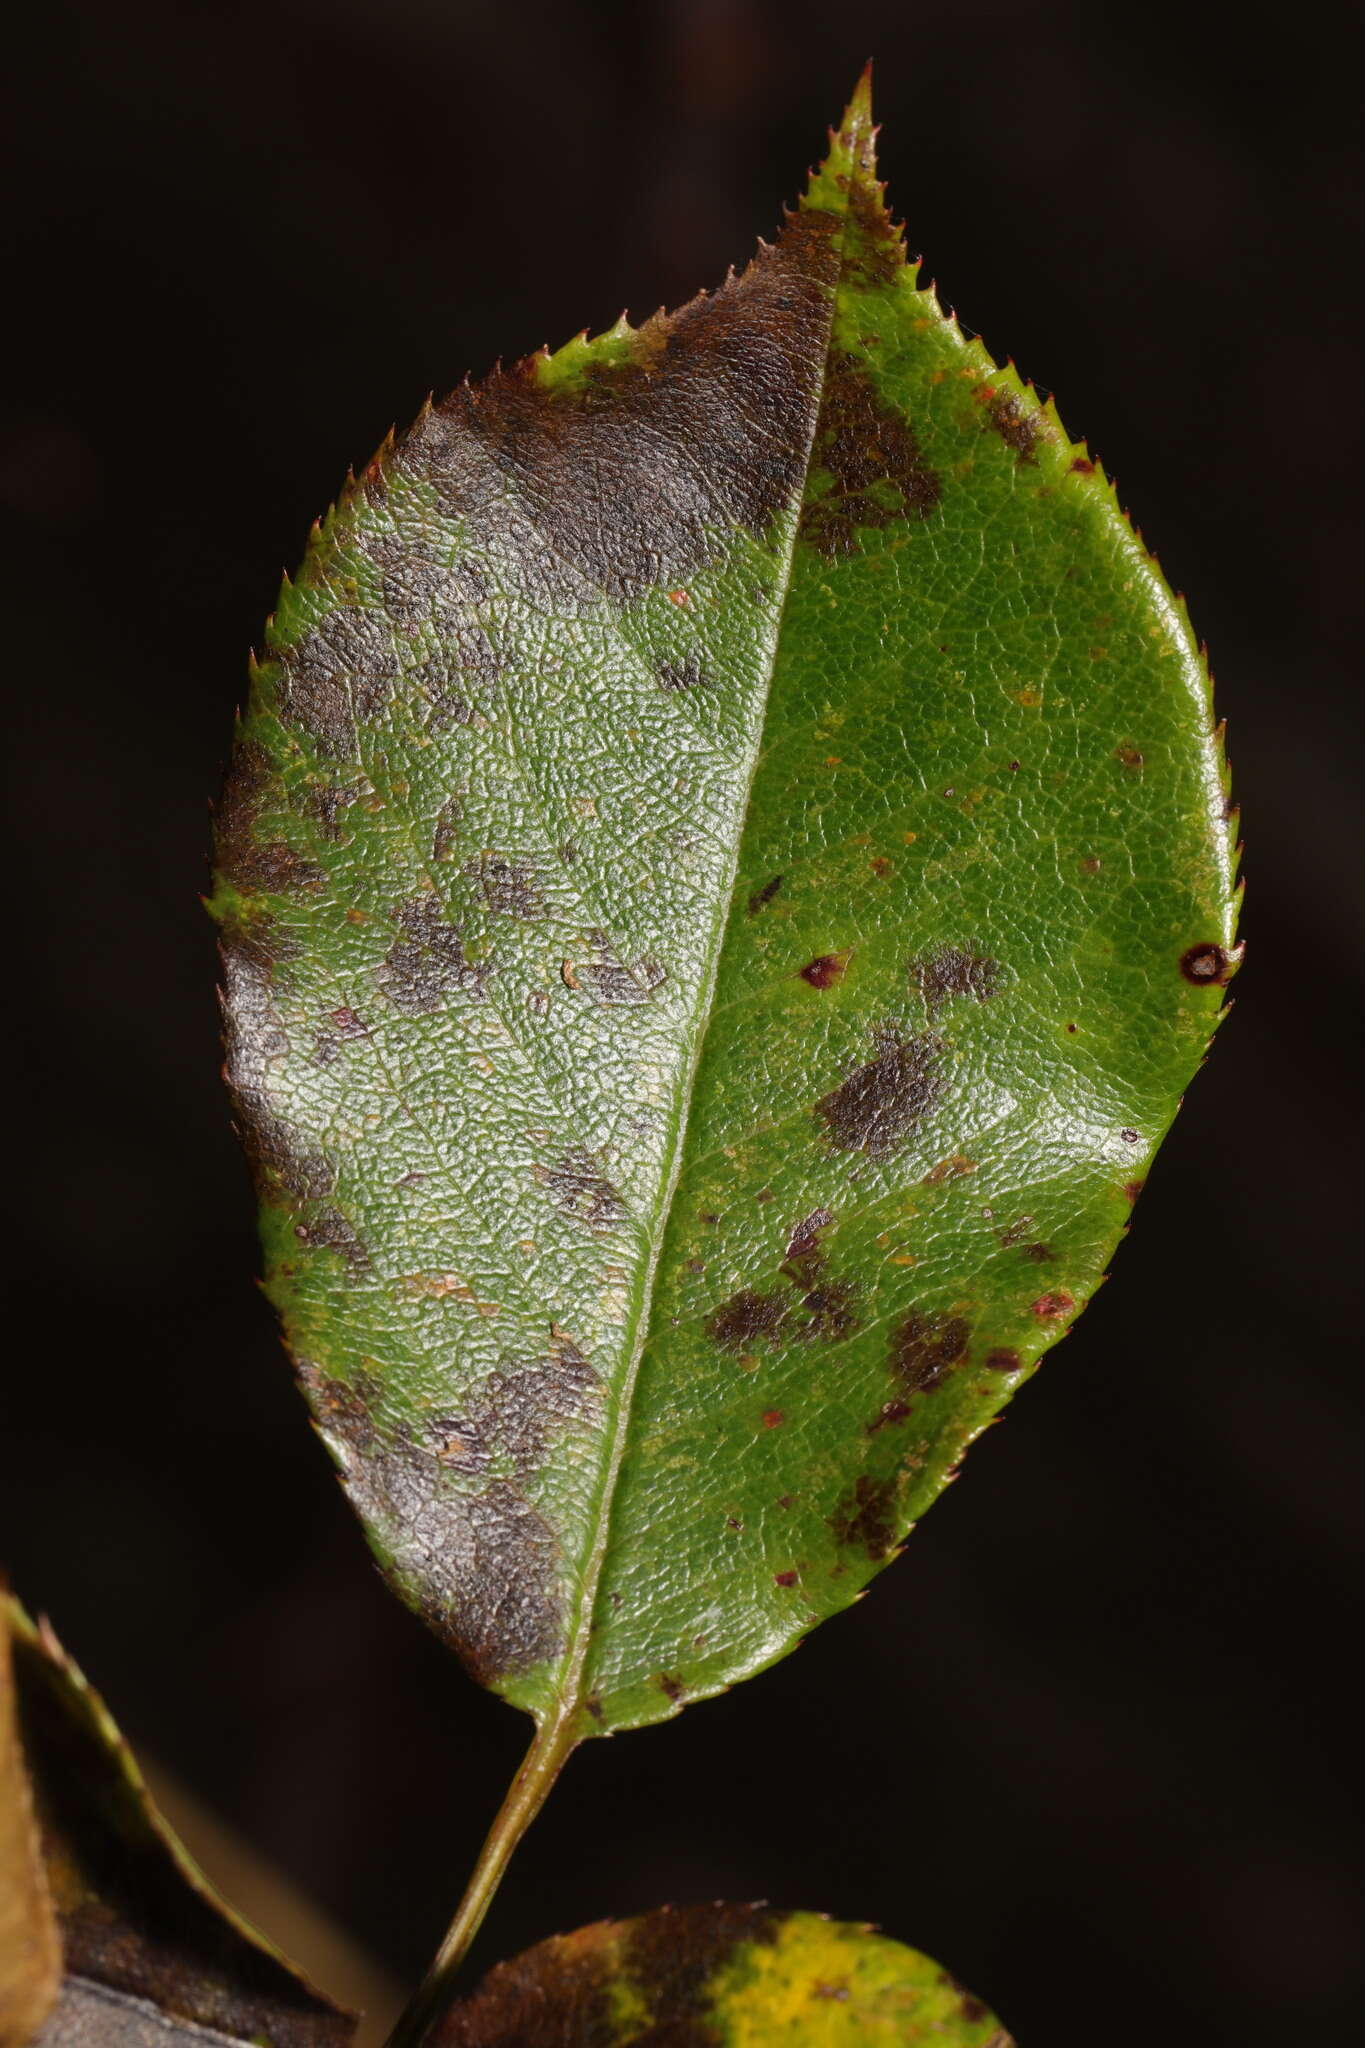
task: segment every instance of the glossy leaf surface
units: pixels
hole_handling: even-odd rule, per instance
[[[36,1626],[10,1601],[0,1619],[12,1629],[19,1725],[36,1811],[43,1866],[58,1921],[64,1973],[57,2007],[36,2040],[47,2048],[167,2048],[179,2040],[249,2042],[256,2048],[340,2048],[353,2037],[354,2022],[308,1985],[282,1956],[226,1904],[187,1853],[155,1806],[134,1760],[108,1711],[46,1625]]]
[[[1099,1281],[1216,1018],[1235,958],[1233,848],[1206,670],[1186,620],[1094,463],[1010,369],[1000,370],[920,286],[876,184],[865,86],[777,243],[712,297],[460,387],[379,454],[315,534],[298,581],[286,586],[239,734],[218,836],[231,1084],[262,1194],[269,1283],[319,1427],[393,1582],[489,1685],[574,1736],[652,1721],[765,1665],[859,1593]]]
[[[813,1913],[777,1913],[760,1907],[711,1905],[657,1911],[623,1923],[602,1923],[545,1942],[493,1970],[469,2000],[451,2012],[433,2036],[433,2048],[520,2048],[531,2042],[563,2048],[766,2048],[798,2043],[810,2048],[1012,2048],[1009,2038],[989,2010],[930,1959],[863,1926],[835,1923]]]

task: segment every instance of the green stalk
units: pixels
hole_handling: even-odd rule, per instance
[[[565,1716],[538,1729],[489,1832],[452,1922],[423,1980],[388,2037],[386,2048],[418,2048],[451,2001],[455,1976],[480,1927],[516,1847],[538,1813],[579,1738],[568,1731],[571,1717]]]

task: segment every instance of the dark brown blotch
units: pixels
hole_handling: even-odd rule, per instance
[[[586,993],[605,1007],[631,1007],[646,1003],[667,978],[667,971],[656,958],[645,956],[627,965],[602,942],[597,957],[578,961],[566,960],[561,964],[561,978],[567,988]]]
[[[1223,986],[1230,980],[1235,966],[1233,958],[1218,944],[1210,942],[1192,946],[1181,956],[1179,964],[1181,975],[1194,986]]]
[[[761,888],[750,895],[747,905],[747,913],[751,916],[755,915],[767,906],[773,899],[781,888],[784,878],[783,874],[779,873],[772,876]]]
[[[820,1246],[823,1232],[834,1220],[832,1210],[820,1207],[811,1212],[793,1227],[786,1245],[786,1258],[792,1270],[792,1276],[800,1284],[809,1284],[823,1259]]]
[[[905,1038],[896,1026],[885,1026],[876,1033],[877,1055],[817,1103],[813,1113],[823,1122],[828,1140],[840,1150],[860,1151],[873,1158],[887,1158],[905,1142],[943,1093],[946,1083],[942,1068],[944,1045],[929,1032]]]
[[[844,976],[850,956],[848,951],[817,956],[799,970],[799,977],[816,990],[825,990],[837,984]]]
[[[745,1288],[736,1293],[713,1312],[706,1325],[707,1333],[716,1344],[726,1349],[738,1349],[749,1343],[760,1340],[773,1341],[781,1330],[788,1313],[787,1303],[780,1294],[763,1294]]]
[[[664,1671],[657,1675],[656,1683],[671,1703],[677,1704],[685,1695],[687,1689],[684,1680],[677,1674]]]
[[[852,1491],[844,1496],[827,1524],[841,1547],[862,1550],[873,1562],[886,1558],[894,1548],[897,1540],[895,1523],[896,1483],[892,1478],[878,1478],[864,1474],[859,1477]]]
[[[489,911],[494,915],[530,919],[540,914],[542,903],[534,873],[529,863],[513,859],[494,851],[485,851],[475,860],[466,865],[465,874],[477,881]]]
[[[798,502],[826,335],[829,291],[837,275],[836,218],[810,210],[791,216],[777,248],[763,249],[741,278],[641,327],[617,361],[594,364],[584,377],[547,385],[534,358],[456,391],[422,416],[397,453],[403,468],[433,485],[439,510],[517,549],[520,581],[553,602],[596,589],[619,604],[655,587],[673,588],[725,550],[734,527],[765,535],[775,515]]]
[[[934,1391],[966,1360],[971,1334],[970,1326],[963,1318],[933,1311],[912,1311],[891,1330],[887,1361],[892,1374],[907,1396]]]
[[[997,1348],[989,1351],[984,1357],[983,1364],[989,1370],[1002,1374],[1011,1374],[1021,1369],[1021,1361],[1017,1352],[1007,1348]]]
[[[620,1221],[625,1212],[620,1193],[588,1153],[576,1152],[565,1156],[553,1166],[533,1165],[532,1174],[537,1183],[546,1189],[557,1208],[591,1224],[606,1224]]]
[[[662,663],[656,668],[655,675],[659,688],[667,692],[686,692],[702,687],[710,687],[710,680],[697,657],[689,657],[681,661]]]
[[[279,710],[282,717],[305,731],[323,753],[340,759],[355,755],[358,722],[374,721],[393,695],[400,674],[391,625],[382,613],[346,605],[324,617],[298,644],[280,654]]]
[[[1001,963],[988,955],[946,943],[932,953],[912,960],[907,967],[911,982],[917,987],[932,1020],[946,1002],[956,998],[970,998],[980,1003],[988,1002],[998,993],[1002,979]]]
[[[482,1000],[490,969],[467,958],[461,930],[446,919],[438,899],[426,893],[399,905],[394,919],[400,932],[375,974],[376,985],[398,1010],[411,1016],[437,1010],[449,995],[459,992]]]
[[[1036,463],[1036,448],[1040,439],[1049,438],[1037,411],[1026,411],[1015,394],[998,391],[987,385],[979,388],[975,396],[982,408],[986,424],[1015,454],[1018,461],[1029,464]]]
[[[1145,764],[1145,758],[1141,750],[1132,743],[1124,742],[1114,749],[1115,757],[1123,767],[1131,771],[1141,770]]]
[[[841,1342],[861,1325],[861,1292],[854,1283],[839,1281],[821,1281],[802,1297],[801,1306],[809,1319],[798,1333],[804,1341]]]
[[[830,559],[857,552],[859,529],[881,529],[911,518],[925,518],[936,509],[943,491],[939,477],[925,462],[908,421],[882,404],[871,378],[855,357],[840,353],[831,359],[811,456],[812,464],[829,476],[829,488],[806,503],[801,516],[800,536]]]
[[[350,1221],[333,1203],[321,1206],[307,1218],[296,1223],[294,1227],[295,1235],[301,1243],[312,1249],[326,1249],[338,1252],[353,1270],[363,1270],[370,1265],[369,1252]]]
[[[282,807],[279,784],[264,746],[248,739],[237,746],[216,817],[214,837],[217,867],[223,879],[240,892],[282,893],[300,887],[318,887],[324,879],[321,867],[297,853],[282,839],[259,840],[256,835],[257,820],[268,798],[276,799],[275,807]]]
[[[426,1440],[443,1467],[475,1476],[497,1471],[501,1476],[524,1479],[542,1466],[548,1450],[588,1408],[601,1390],[599,1377],[571,1337],[555,1330],[545,1359],[530,1364],[506,1358],[486,1377],[460,1412],[431,1417]]]
[[[684,1908],[663,1908],[626,1924],[626,1941],[620,1965],[625,1978],[647,2001],[651,2018],[633,2037],[641,2048],[715,2048],[718,2040],[714,2006],[715,1980],[742,1946],[774,1941],[782,1923],[779,1916],[762,1907],[718,1903]],[[610,2033],[591,2035],[575,2028],[573,2040],[583,2048],[620,2040],[620,2026],[613,2024]],[[535,2030],[524,2037],[524,2048],[537,2039]]]

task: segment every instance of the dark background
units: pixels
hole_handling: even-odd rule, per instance
[[[245,650],[346,466],[468,368],[688,296],[772,229],[872,49],[891,191],[949,304],[1060,399],[1072,433],[1090,435],[1212,646],[1249,841],[1248,957],[1233,1014],[1158,1166],[1114,1279],[868,1600],[771,1673],[665,1727],[590,1746],[571,1766],[490,1917],[481,1962],[554,1930],[669,1899],[763,1896],[875,1919],[949,1963],[1033,2045],[1334,2040],[1361,2008],[1357,1900],[1345,1808],[1361,1703],[1344,1655],[1362,1551],[1359,1266],[1360,865],[1358,369],[1342,299],[1360,256],[1359,62],[1300,7],[1262,40],[1247,12],[920,0],[702,0],[591,6],[568,0],[252,0],[230,7],[41,7],[4,85],[18,169],[4,428],[6,737],[12,742],[5,927],[21,976],[7,1006],[9,1356],[1,1547],[28,1602],[47,1608],[135,1736],[409,1976],[431,1949],[526,1735],[383,1590],[300,1408],[258,1293],[252,1203],[219,1085],[212,940],[196,898]]]

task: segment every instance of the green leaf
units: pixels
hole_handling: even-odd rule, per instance
[[[656,1911],[631,1921],[600,1923],[542,1943],[492,1970],[473,1995],[450,2012],[432,2036],[433,2048],[513,2048],[553,2040],[559,2048],[631,2048],[631,2044],[705,2042],[717,2048],[761,2048],[798,2042],[810,2048],[1013,2048],[995,2017],[930,1959],[863,1926],[835,1923],[818,1914],[719,1904]]]
[[[219,822],[217,895],[226,959],[229,1077],[262,1196],[269,1283],[317,1423],[392,1582],[484,1681],[570,1739],[660,1719],[770,1663],[860,1593],[1102,1278],[1150,1161],[1216,1024],[1234,952],[1234,846],[1206,669],[1185,617],[1096,465],[1011,368],[1000,369],[919,284],[876,184],[865,83],[778,242],[711,297],[462,386],[381,451],[319,528],[268,632]]]
[[[160,1814],[109,1711],[44,1622],[36,1627],[15,1602],[0,1598],[0,1631],[12,1634],[18,1719],[32,1791],[46,1882],[56,1910],[64,1971],[57,2008],[37,2040],[43,2048],[164,2048],[177,2041],[239,2041],[257,2048],[340,2048],[353,2037],[354,2022],[317,1991],[216,1892]]]

